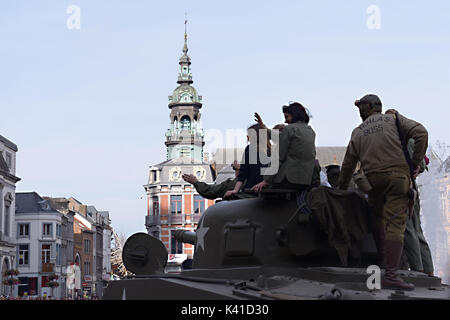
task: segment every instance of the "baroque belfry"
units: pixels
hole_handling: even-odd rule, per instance
[[[185,29],[183,53],[179,61],[180,69],[177,82],[179,85],[169,97],[170,121],[170,128],[167,130],[165,143],[167,147],[167,160],[183,157],[190,157],[193,162],[203,162],[204,133],[200,123],[201,115],[200,110],[202,106],[202,97],[198,95],[197,91],[192,85],[191,60],[188,55],[187,34]]]
[[[187,33],[185,28],[183,51],[179,62],[178,85],[169,98],[170,126],[165,135],[165,145],[167,149],[167,153],[165,161],[149,167],[148,183],[144,186],[147,196],[147,212],[145,220],[145,226],[149,234],[161,240],[169,252],[168,268],[173,270],[179,268],[182,261],[193,256],[194,246],[176,241],[172,236],[173,232],[178,229],[195,230],[202,213],[210,206],[214,204],[214,200],[208,200],[203,198],[198,194],[193,186],[182,179],[182,174],[193,174],[200,182],[213,183],[215,176],[210,164],[204,161],[203,153],[204,135],[200,120],[201,119],[202,97],[198,95],[197,91],[192,85],[191,60],[188,54]]]

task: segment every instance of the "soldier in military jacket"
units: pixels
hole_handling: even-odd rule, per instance
[[[348,186],[358,161],[372,187],[368,195],[368,199],[373,208],[374,235],[379,253],[386,270],[382,283],[382,287],[404,290],[414,290],[414,285],[404,281],[398,276],[397,272],[403,247],[404,234],[406,225],[408,205],[408,193],[410,186],[410,170],[403,151],[396,123],[395,115],[389,114],[382,114],[382,102],[376,95],[369,94],[354,103],[359,109],[363,123],[353,130],[343,162],[339,179],[339,188],[345,190]],[[412,161],[416,175],[419,170],[419,165],[424,157],[428,143],[428,132],[420,123],[399,115],[400,128],[407,140],[413,138],[415,143]]]

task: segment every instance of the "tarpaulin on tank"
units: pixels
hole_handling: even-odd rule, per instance
[[[348,256],[349,250],[353,258],[359,257],[359,250],[356,245],[369,231],[368,220],[369,204],[363,195],[354,191],[347,191],[320,186],[322,187],[313,188],[308,194],[307,199],[307,204],[318,221],[322,229],[327,235],[329,244],[336,249],[342,264],[345,266],[348,264]]]

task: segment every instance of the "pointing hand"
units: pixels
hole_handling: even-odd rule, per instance
[[[193,175],[191,174],[183,174],[182,177],[185,181],[191,184],[193,184],[199,180]]]

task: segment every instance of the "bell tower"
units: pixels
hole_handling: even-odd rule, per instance
[[[167,160],[183,157],[190,157],[193,162],[203,162],[204,133],[200,123],[201,115],[200,110],[202,106],[202,97],[198,95],[197,91],[192,85],[191,60],[188,55],[187,36],[187,20],[185,20],[185,28],[183,54],[179,60],[180,69],[177,82],[179,85],[169,97],[170,121],[170,128],[166,131]]]

